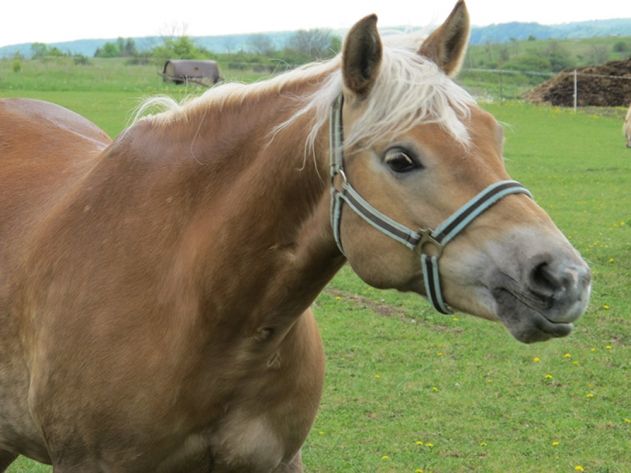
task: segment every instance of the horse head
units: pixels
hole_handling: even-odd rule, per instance
[[[503,158],[503,128],[452,80],[463,62],[469,35],[469,18],[464,1],[459,1],[446,21],[411,51],[384,47],[376,26],[377,18],[374,14],[359,21],[348,33],[342,51],[342,93],[331,115],[333,230],[340,247],[355,272],[371,286],[426,294],[439,310],[446,312],[451,308],[504,323],[513,336],[524,343],[568,335],[587,307],[591,288],[591,273],[586,263],[527,190],[509,178]]]

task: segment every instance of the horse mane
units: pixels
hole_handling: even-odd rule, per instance
[[[457,141],[466,146],[469,142],[469,133],[463,121],[468,117],[470,108],[475,102],[473,98],[433,63],[416,52],[398,45],[394,47],[386,45],[383,50],[383,57],[380,72],[365,104],[365,112],[345,134],[345,147],[359,146],[367,148],[374,145],[376,141],[403,133],[422,123],[436,123],[449,132]],[[273,78],[252,84],[228,83],[213,87],[200,96],[186,99],[179,103],[169,97],[159,96],[144,101],[137,110],[133,123],[150,119],[154,124],[163,125],[182,120],[190,123],[198,113],[210,107],[222,108],[231,104],[239,105],[262,94],[272,93],[287,96],[296,103],[296,111],[289,119],[273,128],[273,135],[295,122],[299,117],[312,115],[312,126],[307,136],[305,153],[312,154],[319,133],[328,121],[330,106],[342,90],[341,54],[328,61],[306,65]],[[287,88],[301,83],[309,84],[311,91],[302,95],[296,94],[295,88],[285,94]],[[158,107],[165,111],[153,115],[143,116]]]
[[[436,64],[421,56],[417,52],[402,48],[385,47],[380,72],[366,100],[363,113],[350,129],[345,131],[344,144],[347,148],[358,146],[369,148],[379,141],[403,133],[421,124],[436,123],[446,130],[461,144],[467,145],[470,139],[467,127],[462,121],[470,115],[470,107],[476,102],[466,91],[440,70]],[[331,105],[342,90],[343,84],[342,72],[339,67],[327,77],[325,84],[310,97],[306,98],[305,103],[295,116],[277,128],[283,128],[300,116],[312,112],[314,113],[313,126],[307,138],[307,147],[312,151],[319,132],[327,122]]]

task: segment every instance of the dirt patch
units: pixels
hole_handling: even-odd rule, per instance
[[[626,60],[609,62],[601,66],[590,66],[577,69],[577,88],[578,92],[577,105],[581,107],[592,106],[628,106],[631,101],[631,58]],[[525,95],[526,100],[537,103],[549,103],[553,105],[571,107],[574,102],[574,70],[566,70],[532,90]]]
[[[340,297],[346,300],[349,300],[361,308],[367,308],[380,315],[390,317],[394,317],[412,323],[416,323],[417,319],[410,317],[405,310],[388,304],[375,301],[366,297],[332,288],[327,288],[325,292],[334,297]]]
[[[381,316],[394,318],[403,322],[416,325],[420,325],[431,326],[431,330],[441,332],[462,333],[464,329],[462,327],[446,324],[440,319],[444,319],[442,315],[435,319],[429,319],[410,315],[410,311],[399,307],[393,306],[384,302],[379,302],[363,296],[337,289],[328,287],[323,292],[333,297],[339,297],[355,305],[360,308],[370,310],[376,314]],[[452,319],[457,320],[455,316]]]

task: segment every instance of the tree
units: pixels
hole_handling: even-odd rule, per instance
[[[115,42],[107,42],[101,47],[96,49],[95,57],[105,57],[109,58],[114,57],[133,57],[138,55],[138,52],[136,48],[135,41],[131,38],[124,39],[126,38],[119,37]]]
[[[550,40],[544,51],[544,53],[549,60],[552,71],[557,72],[575,65],[570,52],[556,40]]]
[[[122,49],[122,56],[127,57],[133,57],[138,55],[138,50],[137,50],[135,42],[133,38],[127,38]]]
[[[300,30],[290,37],[287,47],[311,59],[320,59],[329,57],[339,51],[340,47],[340,39],[333,35],[331,31],[326,29],[312,29],[310,30]]]
[[[46,44],[42,43],[32,43],[31,46],[31,54],[33,58],[37,59],[45,57],[48,55],[48,48]]]
[[[248,43],[249,49],[253,52],[257,54],[268,56],[272,55],[276,49],[270,37],[264,34],[255,34],[248,37]]]
[[[116,57],[120,56],[120,50],[118,44],[110,42],[106,42],[103,46],[97,49],[94,55],[96,57],[100,57],[109,58]]]
[[[607,47],[603,45],[592,45],[590,50],[588,54],[588,59],[591,64],[597,65],[605,63],[609,58],[609,52]]]
[[[502,63],[509,61],[511,56],[510,53],[508,46],[502,44],[499,48],[499,61]]]
[[[167,59],[199,59],[209,57],[210,53],[203,48],[199,47],[187,36],[179,36],[181,37],[164,38],[163,44],[153,49],[151,55],[159,61],[163,61]]]
[[[49,57],[62,57],[67,55],[62,51],[58,48],[53,46],[49,46],[43,43],[32,43],[31,46],[31,53],[33,58],[38,59]]]

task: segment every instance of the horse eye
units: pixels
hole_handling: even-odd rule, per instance
[[[421,167],[421,165],[412,157],[409,155],[413,155],[411,152],[399,147],[388,149],[385,155],[384,160],[390,169],[396,173],[406,173]]]

